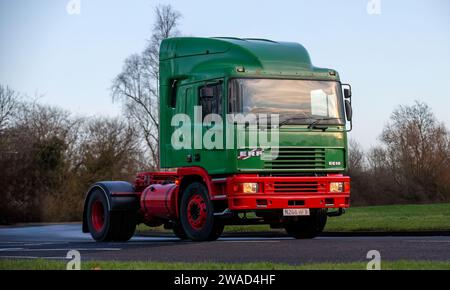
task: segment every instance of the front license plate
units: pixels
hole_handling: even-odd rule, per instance
[[[310,210],[306,208],[307,209],[304,208],[300,209],[283,209],[283,215],[286,216],[309,216],[310,214]]]

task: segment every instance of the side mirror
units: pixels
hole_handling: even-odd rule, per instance
[[[347,88],[345,88],[344,91],[344,98],[348,99],[351,98],[352,94],[351,89]]]
[[[352,117],[353,113],[351,104],[349,100],[345,100],[345,111],[347,120],[351,122],[352,121]]]
[[[350,84],[342,84],[342,87],[345,87],[343,91],[344,91],[344,98],[346,99],[350,99],[352,96],[352,88]]]
[[[343,86],[344,103],[346,118],[349,123],[350,121],[350,127],[351,128],[347,129],[347,132],[353,131],[352,130],[353,127],[352,122],[353,113],[351,101],[352,93],[352,88],[350,84],[341,84],[342,88]]]

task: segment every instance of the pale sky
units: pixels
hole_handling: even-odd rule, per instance
[[[381,14],[369,14],[366,8],[369,0],[317,1],[281,0],[273,1],[239,0],[217,1],[189,0],[160,1],[142,0],[119,1],[103,0],[80,0],[81,5],[80,14],[69,14],[66,10],[67,0],[0,0],[0,82],[30,96],[42,95],[41,102],[58,106],[78,114],[115,116],[120,113],[120,105],[112,103],[109,89],[112,79],[120,72],[124,60],[129,54],[142,52],[149,38],[154,18],[153,9],[158,4],[171,3],[183,16],[179,29],[185,35],[213,37],[221,36],[250,37],[299,42],[309,50],[314,65],[338,70],[343,81],[353,84],[354,129],[350,136],[367,148],[375,144],[394,107],[400,104],[413,104],[414,100],[420,100],[429,104],[439,119],[450,127],[450,19],[450,0],[380,0]]]

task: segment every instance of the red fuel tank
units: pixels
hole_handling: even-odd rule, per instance
[[[170,220],[176,218],[176,193],[177,185],[173,183],[161,185],[162,184],[154,184],[149,186],[142,192],[141,199],[141,208],[144,212],[144,220],[146,224],[157,225],[164,223],[164,221]]]

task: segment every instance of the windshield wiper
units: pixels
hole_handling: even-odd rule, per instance
[[[291,121],[296,120],[309,120],[313,118],[309,117],[297,117],[296,116],[288,118],[279,124],[280,127],[287,124]]]
[[[322,121],[336,120],[340,120],[340,118],[320,118],[322,119],[317,119],[308,125],[308,129],[311,129],[315,127],[315,125],[319,124]],[[325,130],[329,128],[327,127],[324,127],[322,128],[319,129]]]

